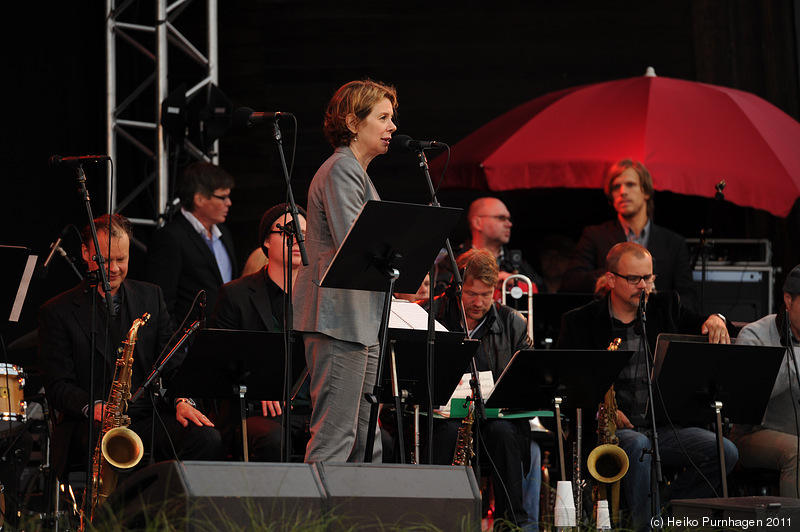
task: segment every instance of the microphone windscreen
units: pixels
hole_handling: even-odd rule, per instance
[[[397,153],[403,152],[409,150],[409,144],[412,140],[410,136],[401,134],[399,135],[394,135],[391,140],[389,147],[389,151]]]
[[[253,125],[250,120],[250,119],[254,112],[253,109],[246,107],[240,107],[233,112],[232,119],[232,124],[237,127],[249,127]]]

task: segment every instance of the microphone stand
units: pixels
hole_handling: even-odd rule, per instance
[[[278,224],[277,226],[286,236],[286,254],[284,266],[284,292],[283,303],[284,317],[283,330],[286,359],[284,378],[282,426],[282,462],[290,462],[292,446],[291,421],[291,404],[293,383],[291,379],[293,375],[292,366],[293,337],[291,333],[293,326],[292,306],[293,278],[293,248],[295,235],[300,232],[300,225],[296,218],[297,214],[293,214],[293,219],[284,225]]]
[[[167,363],[172,357],[188,340],[192,335],[204,327],[204,319],[202,316],[193,322],[191,326],[186,329],[182,337],[172,349],[160,362],[156,361],[150,374],[131,397],[128,402],[131,404],[137,401],[148,389],[152,392],[150,396],[152,404],[155,410],[155,398],[157,392],[154,386],[155,381],[159,378],[163,370]],[[150,449],[150,465],[155,464],[155,450],[154,446],[155,434],[155,411],[151,420]]]
[[[434,378],[435,340],[435,319],[433,311],[433,268],[431,268],[431,301],[428,319],[428,341],[427,348],[428,370],[428,390],[429,394],[428,409],[428,461],[431,462],[433,443],[433,434],[432,389]],[[470,371],[471,375],[470,384],[473,396],[472,401],[476,412],[474,430],[479,435],[481,421],[486,421],[485,405],[483,401],[477,365],[473,355],[470,364]],[[449,238],[444,241],[453,274],[454,292],[464,329],[466,339],[469,339],[466,315],[463,304],[462,295],[463,282]],[[417,152],[420,167],[425,175],[431,198],[431,205],[435,207],[441,207],[436,195],[430,174],[428,162],[423,148],[419,148]],[[474,466],[476,477],[480,479],[479,450],[480,452],[479,438],[474,438],[474,451],[475,455]]]
[[[722,180],[715,185],[715,196],[710,208],[705,226],[701,231],[699,241],[692,258],[691,265],[691,271],[694,271],[699,255],[701,258],[701,283],[700,306],[700,313],[705,314],[705,308],[707,281],[708,242],[707,238],[713,234],[712,223],[717,205],[724,200],[724,196],[723,191],[726,186],[726,182]]]
[[[285,366],[283,400],[285,414],[282,417],[282,456],[284,462],[288,462],[290,458],[290,432],[291,427],[289,421],[290,416],[291,386],[290,382],[292,375],[292,343],[291,339],[293,326],[293,310],[291,298],[292,289],[291,276],[291,247],[289,247],[289,281],[284,288],[286,294],[284,310],[284,333],[288,339],[285,343]],[[294,221],[299,220],[299,214],[291,186],[291,181],[282,144],[282,136],[279,124],[279,115],[276,114],[273,123],[273,137],[277,146],[286,184],[291,213]],[[299,223],[292,223],[291,227],[299,247],[303,266],[307,266],[309,262],[305,244],[305,236],[300,229]],[[293,246],[291,234],[287,238],[287,245]]]
[[[649,450],[645,449],[643,452],[652,453],[651,464],[650,494],[651,500],[651,517],[656,518],[660,512],[660,484],[663,478],[660,450],[658,441],[657,424],[655,412],[655,406],[653,390],[651,352],[648,340],[646,326],[646,291],[643,289],[640,301],[639,310],[639,315],[642,332],[642,340],[644,344],[644,351],[646,366],[646,378],[650,408],[650,421],[652,428],[652,433],[653,447]]]
[[[59,253],[70,266],[73,271],[80,280],[84,278],[79,271],[75,265],[75,259],[68,254],[68,253],[61,248],[58,251]]]
[[[97,324],[96,320],[97,308],[97,291],[98,281],[96,276],[99,275],[99,281],[102,285],[109,321],[117,316],[113,303],[104,257],[100,249],[94,217],[92,212],[89,193],[86,184],[86,177],[81,164],[76,167],[77,180],[88,218],[95,254],[92,258],[98,268],[88,274],[88,284],[92,294],[91,301],[90,350],[93,355],[97,346]],[[90,358],[89,379],[89,402],[87,413],[89,422],[87,430],[88,442],[92,446],[94,429],[95,374],[96,370],[95,358],[92,354]],[[93,453],[89,452],[87,458],[86,481],[85,500],[93,500]],[[109,232],[109,243],[111,237]]]
[[[433,434],[433,395],[435,348],[435,318],[433,308],[434,269],[433,264],[429,272],[431,285],[429,297],[429,308],[427,338],[427,350],[426,355],[427,361],[428,397],[427,420],[427,433],[428,463],[432,464]],[[444,242],[453,275],[453,283],[466,333],[466,319],[461,302],[461,297],[463,282],[449,238]],[[417,150],[420,167],[425,175],[431,199],[431,205],[435,207],[441,207],[433,185],[426,156],[422,147]]]

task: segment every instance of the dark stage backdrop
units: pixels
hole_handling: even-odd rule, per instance
[[[642,75],[652,65],[659,75],[719,84],[754,92],[798,119],[798,80],[795,2],[731,2],[678,0],[595,2],[462,2],[399,2],[227,0],[219,4],[220,87],[236,107],[247,106],[259,111],[289,111],[297,117],[297,132],[288,120],[281,121],[287,158],[295,160],[292,186],[298,203],[304,204],[309,180],[331,151],[321,134],[322,110],[336,88],[350,79],[368,77],[397,85],[399,97],[398,133],[453,144],[501,113],[545,93],[576,85]],[[65,224],[85,225],[86,209],[78,194],[74,172],[47,168],[48,155],[104,154],[105,71],[104,16],[102,2],[23,3],[18,3],[4,19],[24,28],[22,32],[6,32],[3,38],[6,117],[3,130],[5,177],[1,244],[25,245],[42,256]],[[255,246],[258,221],[263,210],[285,199],[286,188],[269,127],[228,132],[220,141],[221,163],[237,180],[228,223],[235,233],[240,265]],[[538,245],[547,234],[562,233],[576,240],[583,226],[608,219],[612,213],[600,191],[551,189],[501,194],[515,218],[512,241],[535,264]],[[760,211],[723,205],[713,223],[716,236],[773,239],[776,264],[786,268],[798,262],[798,207],[788,219],[778,219]],[[383,199],[428,203],[427,186],[412,154],[377,157],[369,170]],[[656,220],[688,237],[696,236],[706,222],[711,200],[657,193]],[[6,344],[36,327],[35,310],[42,302],[76,283],[75,274],[58,258],[46,278],[35,283],[19,324],[0,324]],[[93,214],[105,213],[106,195],[103,166],[86,167]],[[203,25],[203,1],[188,7],[176,25],[195,40]],[[440,203],[463,208],[482,191],[446,190],[439,192]],[[151,167],[115,168],[128,188],[136,186]],[[133,217],[154,211],[151,195],[143,195],[122,213]],[[133,57],[119,75],[123,85],[147,68],[145,60]],[[176,60],[170,66],[170,91],[189,75]],[[130,277],[142,277],[143,249],[133,248]],[[10,361],[33,367],[36,358],[31,350],[13,352]],[[76,234],[70,234],[64,249],[79,257]],[[143,20],[152,20],[152,2],[139,2]],[[145,246],[153,230],[141,226],[135,234]],[[452,237],[458,243],[467,233],[462,223]]]

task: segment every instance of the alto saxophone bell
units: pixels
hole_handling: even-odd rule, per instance
[[[109,430],[102,439],[101,446],[102,455],[111,467],[117,471],[125,471],[134,467],[141,461],[144,453],[144,446],[140,436],[127,427],[121,426]]]
[[[629,460],[625,452],[618,445],[608,444],[602,444],[593,449],[587,458],[587,468],[592,477],[600,482],[608,484],[618,481],[627,473],[629,466]]]

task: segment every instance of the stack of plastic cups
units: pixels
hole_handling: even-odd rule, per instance
[[[574,500],[572,485],[571,481],[558,481],[557,486],[554,514],[554,523],[556,531],[568,530],[577,526],[576,510]]]
[[[608,502],[607,500],[599,500],[597,508],[597,516],[596,520],[597,524],[597,530],[608,531],[612,530],[611,526]]]

